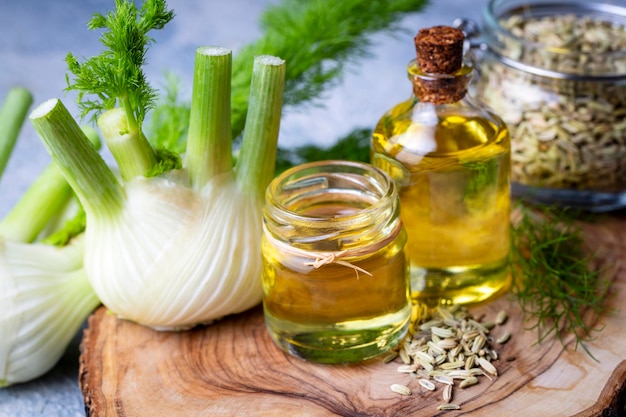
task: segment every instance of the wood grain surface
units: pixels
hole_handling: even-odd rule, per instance
[[[213,325],[179,333],[154,331],[117,318],[102,307],[91,317],[82,342],[79,381],[89,416],[106,417],[281,416],[434,416],[438,415],[505,416],[620,416],[626,414],[626,232],[626,216],[606,216],[602,221],[582,225],[586,241],[598,254],[598,264],[613,281],[608,301],[614,312],[602,317],[588,316],[587,320],[604,328],[587,347],[598,360],[594,361],[582,349],[574,350],[573,337],[565,337],[566,348],[554,337],[536,345],[537,334],[525,329],[520,308],[506,296],[469,310],[476,316],[494,317],[500,309],[506,309],[511,317],[503,327],[513,333],[511,340],[498,351],[502,359],[496,362],[499,376],[490,381],[484,377],[478,385],[465,389],[455,388],[453,402],[462,406],[459,411],[438,411],[437,406],[442,403],[440,388],[433,392],[422,389],[413,377],[397,372],[398,363],[384,364],[380,358],[356,365],[322,365],[306,362],[286,355],[275,346],[265,330],[261,307],[225,319]],[[409,396],[401,396],[388,389],[393,383],[407,384],[414,392]]]

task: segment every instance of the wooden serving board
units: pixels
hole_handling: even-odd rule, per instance
[[[514,333],[509,342],[498,350],[501,359],[495,363],[500,375],[491,381],[483,377],[478,385],[465,389],[455,388],[453,402],[462,406],[459,411],[438,411],[437,406],[442,403],[441,389],[431,392],[422,388],[413,377],[397,372],[398,362],[384,364],[380,358],[356,365],[322,365],[306,362],[286,355],[275,346],[265,330],[261,307],[227,318],[213,325],[179,333],[154,331],[117,318],[102,307],[91,317],[82,342],[79,381],[89,416],[106,417],[281,416],[391,416],[395,417],[449,415],[495,416],[620,416],[626,413],[626,215],[613,215],[583,226],[585,238],[591,248],[597,249],[599,265],[613,281],[609,302],[614,313],[601,317],[588,316],[587,320],[605,328],[587,345],[598,362],[590,358],[582,349],[574,350],[573,337],[565,336],[566,348],[554,337],[536,345],[537,333],[525,329],[520,308],[506,296],[470,310],[475,316],[494,318],[500,309],[508,310],[510,318],[503,327]],[[409,396],[402,396],[389,390],[392,383],[407,384],[414,392]]]

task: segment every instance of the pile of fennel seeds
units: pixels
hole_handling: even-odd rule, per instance
[[[481,377],[491,380],[498,375],[494,362],[500,359],[495,347],[507,342],[510,337],[510,332],[499,327],[505,324],[507,317],[506,311],[500,311],[494,321],[483,321],[472,316],[464,306],[439,306],[432,310],[423,305],[413,304],[412,326],[407,336],[398,348],[384,358],[384,363],[390,363],[398,358],[403,363],[397,368],[398,372],[411,375],[421,387],[429,391],[440,391],[442,402],[439,406],[438,410],[460,410],[460,405],[453,403],[453,391],[456,386],[462,389],[478,384]],[[392,384],[389,389],[401,395],[412,395],[412,390],[405,384]]]

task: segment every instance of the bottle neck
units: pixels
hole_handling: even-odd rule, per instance
[[[463,99],[467,93],[468,87],[473,74],[473,66],[466,63],[456,72],[452,74],[435,74],[425,73],[421,71],[417,64],[417,60],[412,60],[407,67],[408,76],[413,86],[413,93],[420,102],[426,102],[436,104],[448,104],[457,102]]]

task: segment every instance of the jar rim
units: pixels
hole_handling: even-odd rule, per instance
[[[626,29],[626,7],[620,5],[603,2],[593,1],[582,2],[569,0],[560,1],[556,0],[515,1],[503,0],[490,0],[483,10],[483,19],[486,27],[485,34],[489,42],[485,45],[480,45],[482,49],[487,49],[506,65],[533,74],[545,77],[589,81],[616,81],[626,79],[626,74],[612,71],[594,73],[564,72],[535,66],[506,55],[498,46],[505,43],[501,39],[529,50],[540,50],[545,54],[549,54],[555,57],[582,56],[603,56],[608,62],[618,60],[626,62],[626,50],[605,51],[600,53],[596,52],[584,52],[571,49],[550,47],[544,43],[536,42],[517,36],[501,24],[501,19],[515,15],[527,17],[541,17],[570,14],[595,18],[603,21],[619,23]]]
[[[387,173],[365,162],[337,160],[324,160],[301,164],[290,168],[280,174],[271,182],[266,191],[266,208],[269,203],[285,215],[307,221],[317,222],[331,219],[335,221],[351,221],[358,216],[379,210],[381,206],[389,204],[389,200],[397,198],[395,183]],[[327,215],[317,214],[319,215],[307,214],[291,209],[285,202],[278,199],[276,191],[281,190],[288,186],[290,181],[297,181],[301,177],[305,179],[307,172],[309,177],[315,174],[319,176],[335,172],[339,173],[343,172],[361,175],[369,180],[371,184],[375,186],[377,194],[374,201],[366,207],[351,213]]]

